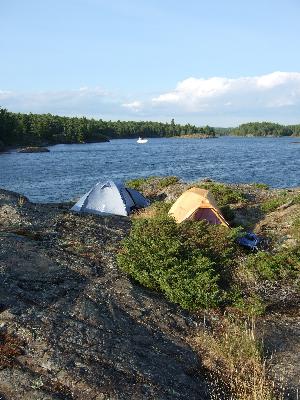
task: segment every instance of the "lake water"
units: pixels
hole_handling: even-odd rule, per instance
[[[243,183],[258,182],[265,183],[273,187],[293,187],[300,186],[300,143],[292,143],[300,140],[296,138],[252,138],[223,137],[215,139],[150,139],[147,144],[138,144],[133,139],[113,140],[109,143],[62,145],[51,146],[49,153],[24,154],[13,152],[0,155],[0,187],[18,192],[27,196],[30,200],[38,202],[57,202],[71,200],[83,194],[97,182],[112,179],[122,181],[138,177],[175,175],[186,181],[193,181],[208,177],[220,181],[230,183]]]

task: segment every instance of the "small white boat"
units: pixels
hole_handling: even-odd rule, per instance
[[[139,137],[137,141],[137,143],[142,144],[149,142],[148,141],[148,139],[144,139],[140,137]]]

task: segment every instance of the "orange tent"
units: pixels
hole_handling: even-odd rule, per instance
[[[222,226],[230,227],[222,215],[216,204],[215,200],[213,196],[209,191],[195,187],[193,187],[182,194],[173,205],[169,211],[169,215],[173,216],[178,224],[186,220],[205,220],[212,224],[224,225]]]

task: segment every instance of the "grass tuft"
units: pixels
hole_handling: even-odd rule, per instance
[[[196,185],[197,187],[211,191],[219,207],[224,207],[230,205],[228,204],[244,203],[246,202],[246,198],[244,194],[240,189],[229,186],[222,183],[216,182],[203,182]]]
[[[274,385],[267,376],[266,361],[262,355],[260,342],[255,338],[255,325],[253,319],[245,322],[228,318],[222,318],[218,325],[214,327],[213,332],[204,331],[199,333],[192,340],[192,344],[197,350],[207,371],[209,376],[213,382],[211,386],[211,399],[228,398],[242,400],[268,400],[281,399],[282,397],[274,392]],[[229,396],[223,397],[225,391]]]

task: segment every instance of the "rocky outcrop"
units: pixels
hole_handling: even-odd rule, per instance
[[[26,147],[21,149],[20,150],[19,148],[18,153],[39,153],[50,152],[50,150],[48,148],[44,147]]]
[[[73,214],[69,210],[69,205],[35,205],[15,193],[0,191],[0,274],[1,278],[0,295],[0,397],[13,400],[66,399],[208,399],[206,381],[199,371],[199,358],[186,342],[187,333],[195,327],[197,320],[166,301],[160,296],[133,283],[117,269],[114,256],[118,250],[119,243],[130,227],[128,218],[106,217]]]
[[[196,351],[190,346],[188,338],[203,325],[199,315],[188,313],[169,303],[160,295],[135,284],[117,268],[115,258],[122,240],[129,231],[131,223],[128,218],[70,213],[71,204],[32,204],[25,196],[0,189],[0,400],[107,399],[210,399],[209,383]],[[300,297],[298,283],[283,285],[253,282],[257,292],[267,303],[267,313],[257,321],[257,334],[262,340],[268,363],[267,368],[273,379],[284,379],[286,399],[296,399],[300,384],[299,335],[299,311]],[[267,232],[275,238],[290,237],[290,217],[299,211],[299,205],[292,204],[265,216],[258,214],[258,204],[274,194],[249,187],[247,205],[236,205],[235,216],[237,221],[243,220],[259,232]],[[173,201],[189,185],[179,183],[158,191],[157,197]],[[206,322],[215,316],[206,315]],[[154,193],[152,185],[149,192]]]

